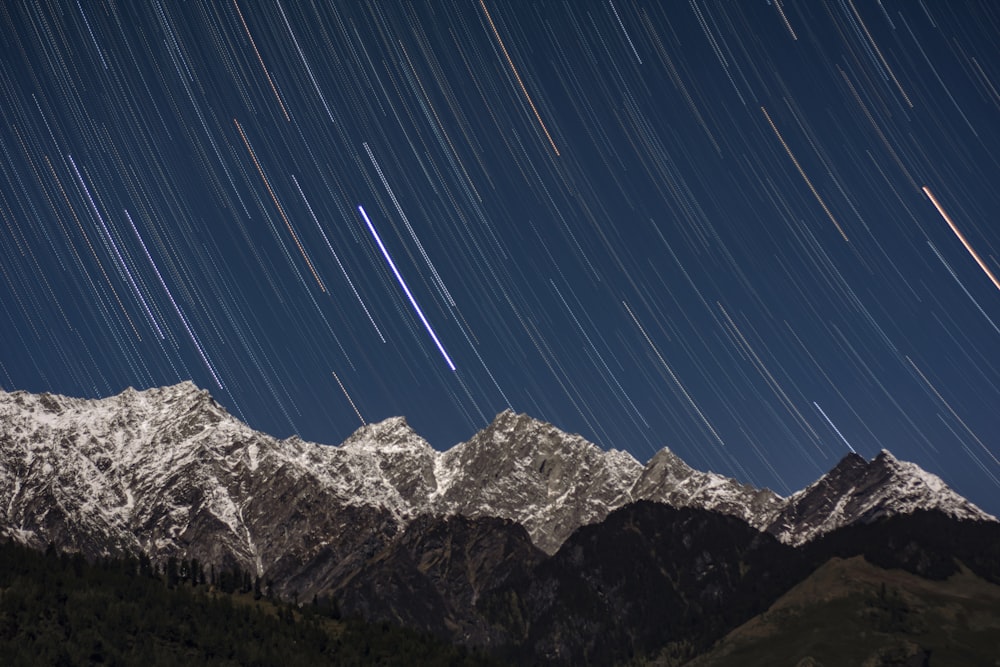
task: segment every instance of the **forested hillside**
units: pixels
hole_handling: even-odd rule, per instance
[[[124,558],[91,564],[77,554],[41,553],[12,543],[0,544],[0,664],[15,666],[101,664],[157,666],[162,665],[356,665],[486,665],[490,661],[467,650],[387,624],[369,624],[357,619],[341,619],[334,603],[318,600],[295,606],[267,598],[266,587],[243,572],[203,572],[195,562],[171,562],[160,570],[144,559]]]

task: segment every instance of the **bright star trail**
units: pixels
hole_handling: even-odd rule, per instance
[[[637,0],[374,2],[71,2],[11,0],[1,6],[0,123],[0,387],[94,397],[192,379],[257,430],[336,445],[360,425],[400,414],[439,449],[467,439],[508,406],[644,460],[665,445],[693,465],[787,493],[808,484],[853,449],[869,458],[884,448],[935,473],[989,512],[1000,514],[1000,231],[1000,8],[994,2]]]
[[[363,207],[359,204],[358,209],[377,245],[414,310],[445,361],[451,370],[455,371],[456,367],[430,324],[391,257],[380,236],[373,225]]]
[[[824,419],[829,425],[836,433],[844,443],[852,452],[857,453],[835,425],[829,418],[826,414],[818,404],[814,402],[813,404],[823,417]]]
[[[1000,290],[1000,282],[987,265],[977,253],[940,204],[937,199],[925,185],[922,189],[931,201],[941,216],[975,261],[995,286]]]

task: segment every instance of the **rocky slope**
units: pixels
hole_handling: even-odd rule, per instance
[[[605,452],[577,435],[569,435],[546,423],[507,410],[498,415],[492,424],[465,442],[440,455],[441,482],[433,499],[432,512],[476,517],[498,516],[512,520],[524,526],[540,549],[552,553],[577,527],[602,520],[610,510],[632,501],[630,486],[643,468],[630,454],[614,450]]]
[[[176,386],[139,392],[128,390],[117,396],[96,401],[18,392],[0,395],[0,519],[5,534],[31,546],[43,547],[49,543],[95,557],[122,551],[145,552],[157,561],[172,556],[195,559],[224,568],[235,566],[282,583],[281,591],[308,573],[309,582],[324,578],[325,570],[357,553],[376,548],[397,533],[400,521],[399,491],[374,471],[373,459],[292,439],[281,441],[254,431],[229,415],[205,392],[187,382]]]
[[[664,448],[650,459],[631,489],[631,495],[638,499],[653,500],[677,507],[692,507],[712,510],[732,516],[738,517],[759,530],[767,529],[784,506],[784,500],[768,489],[758,489],[715,473],[694,470],[668,449]]]

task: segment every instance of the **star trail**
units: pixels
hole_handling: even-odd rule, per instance
[[[466,439],[508,406],[644,460],[665,445],[693,465],[787,494],[809,483],[853,449],[870,458],[882,448],[916,462],[991,513],[1000,513],[1000,186],[1000,8],[993,2],[631,0],[376,2],[77,1],[3,3],[0,84],[0,386],[94,397],[192,379],[255,429],[336,445],[362,424],[401,414],[438,449]]]

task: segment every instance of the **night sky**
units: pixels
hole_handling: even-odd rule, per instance
[[[336,445],[362,424],[401,414],[439,450],[465,440],[508,406],[644,460],[666,445],[691,464],[786,494],[813,481],[851,450],[870,458],[882,447],[935,473],[986,510],[1000,514],[1000,125],[1000,7],[996,3],[866,0],[675,0],[390,2],[65,0],[3,3],[0,81],[0,387],[94,397],[192,379],[251,427]]]

